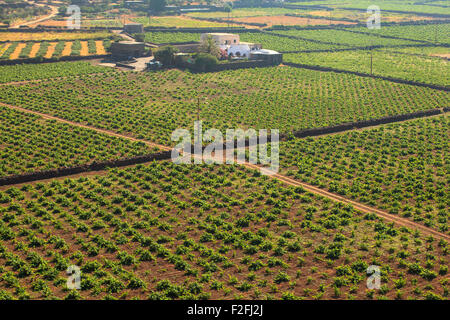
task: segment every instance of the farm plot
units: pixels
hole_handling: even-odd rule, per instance
[[[326,18],[321,19],[315,18],[280,15],[281,16],[264,16],[250,17],[236,18],[232,20],[234,21],[246,23],[256,23],[265,24],[268,26],[281,25],[285,26],[292,25],[304,26],[309,25],[326,25],[335,24],[348,25],[357,24],[354,22],[334,20],[326,20]]]
[[[370,74],[371,70],[371,55],[372,57],[372,66],[373,74],[387,77],[391,77],[437,85],[446,86],[450,84],[450,66],[447,60],[438,57],[426,56],[419,56],[390,52],[386,50],[382,51],[374,50],[372,52],[360,50],[356,51],[331,52],[321,53],[307,53],[285,54],[284,60],[290,62],[328,67]]]
[[[106,54],[105,49],[109,44],[111,40],[106,40],[65,41],[51,42],[22,42],[14,43],[5,49],[2,54],[0,53],[0,59],[8,59],[10,60],[43,57],[49,59],[64,56],[74,56],[80,55],[85,56],[102,54]],[[43,46],[42,50],[39,49]]]
[[[204,21],[192,19],[188,17],[182,16],[168,16],[166,17],[162,16],[160,17],[142,17],[132,18],[133,22],[141,23],[145,26],[163,27],[192,28],[207,28],[222,27],[226,27],[229,25],[226,23],[215,22],[209,21]]]
[[[0,83],[14,82],[32,80],[54,78],[64,76],[72,76],[85,74],[114,72],[114,69],[97,66],[94,66],[87,62],[78,61],[80,62],[64,62],[44,64],[30,64],[6,66],[0,66]]]
[[[31,32],[0,32],[0,41],[10,41],[12,42],[17,41],[21,42],[28,41],[40,41],[44,40],[48,41],[63,40],[91,39],[101,39],[110,38],[111,34],[107,32],[101,31],[103,32],[37,32],[39,33]]]
[[[84,76],[20,85],[3,86],[0,95],[0,101],[77,122],[84,123],[168,145],[174,145],[170,138],[172,132],[179,128],[191,129],[197,117],[197,98],[201,99],[200,117],[204,122],[203,129],[212,128],[223,130],[231,128],[279,129],[281,133],[288,134],[295,130],[338,124],[443,107],[447,106],[450,93],[444,91],[337,73],[316,71],[286,67],[263,68],[232,70],[215,73],[193,74],[175,69],[142,74],[136,73],[114,73],[96,76]]]
[[[293,29],[291,30],[279,30],[273,31],[273,33],[294,36],[310,40],[314,40],[329,43],[357,47],[383,46],[386,47],[421,44],[411,40],[384,38],[373,35],[356,33],[344,30],[336,29],[310,30],[297,30]]]
[[[432,43],[439,44],[450,44],[450,24],[432,24],[428,25],[417,25],[397,26],[393,26],[383,27],[379,29],[368,30],[367,28],[356,28],[352,30],[381,35],[388,36],[398,37],[403,38],[414,40],[425,41]]]
[[[56,168],[73,166],[106,160],[112,160],[125,157],[147,154],[155,152],[143,144],[108,136],[91,130],[58,123],[50,120],[44,120],[38,116],[22,113],[0,105],[0,177]]]
[[[94,299],[301,299],[446,299],[448,295],[448,244],[406,229],[399,229],[380,221],[372,215],[360,213],[347,206],[339,205],[307,193],[301,188],[285,187],[274,180],[236,166],[183,166],[170,163],[155,163],[122,170],[111,170],[106,175],[56,181],[7,189],[0,193],[2,218],[0,222],[0,298],[33,299],[37,298]],[[81,290],[69,291],[66,287],[66,269],[70,264],[81,267]],[[380,266],[382,286],[380,290],[368,290],[366,286],[368,265]]]
[[[446,115],[435,118],[416,120],[398,124],[392,124],[373,129],[351,132],[323,137],[304,139],[297,139],[281,144],[282,153],[280,163],[285,173],[302,181],[316,185],[349,198],[357,200],[419,222],[443,232],[450,234],[448,219],[449,215],[450,198],[448,193],[450,172],[449,160],[450,146],[449,140],[450,122]]]

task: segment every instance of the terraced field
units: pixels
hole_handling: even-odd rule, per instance
[[[272,67],[229,71],[216,73],[193,74],[175,69],[149,73],[115,73],[32,83],[2,87],[0,98],[3,102],[97,127],[131,135],[167,145],[174,145],[170,139],[171,133],[178,128],[191,128],[197,116],[197,97],[201,98],[200,118],[204,121],[204,129],[213,127],[222,130],[229,128],[275,128],[286,134],[296,130],[375,118],[437,108],[445,107],[450,93],[443,91],[344,74],[329,73],[285,67]]]
[[[374,217],[314,196],[299,188],[285,187],[254,172],[233,166],[201,166],[189,167],[167,163],[154,163],[123,170],[111,170],[105,175],[62,180],[8,189],[0,192],[2,218],[0,222],[0,296],[4,299],[20,298],[115,299],[231,299],[368,299],[441,299],[448,296],[448,244],[405,229],[398,229],[379,221]],[[382,285],[380,290],[366,290],[366,268],[373,264],[381,266]],[[66,268],[72,264],[80,266],[82,273],[81,290],[67,290],[66,285]]]
[[[84,40],[49,42],[14,42],[3,51],[0,48],[0,59],[7,60],[23,59],[40,57],[47,58],[55,58],[64,56],[85,55],[83,56],[105,54],[105,50],[110,46],[111,40],[107,39],[108,40]],[[83,46],[90,49],[83,54],[79,51],[73,50],[78,46]]]
[[[114,69],[104,67],[94,66],[88,62],[79,61],[77,62],[62,62],[47,64],[30,64],[6,66],[0,66],[0,83],[4,83],[44,79],[78,75],[98,73],[107,73],[114,72]]]
[[[115,138],[100,134],[94,131],[42,119],[37,116],[19,112],[0,105],[0,162],[0,177],[63,167],[67,167],[107,160],[111,160],[139,155],[149,154],[156,151],[141,143],[133,142],[123,139]]]
[[[284,55],[284,61],[310,65],[315,65],[370,74],[372,69],[373,74],[388,77],[398,78],[413,81],[444,86],[450,85],[450,65],[447,59],[443,59],[437,56],[406,55],[401,53],[385,50],[362,51],[364,50],[338,52],[310,53],[302,53],[288,54]],[[429,52],[440,52],[433,48],[427,48]]]
[[[282,144],[280,162],[284,172],[288,175],[344,196],[388,211],[393,214],[402,216],[449,234],[449,213],[450,199],[448,195],[450,167],[449,150],[450,123],[447,115],[435,118],[416,120],[408,122],[383,126],[378,128],[307,139],[296,139]]]
[[[305,30],[294,30],[280,30],[272,31],[272,33],[292,36],[302,38],[308,40],[314,40],[337,45],[342,45],[356,47],[365,47],[378,46],[391,47],[396,46],[420,44],[421,43],[411,40],[395,39],[379,37],[375,35],[356,33],[343,29]]]

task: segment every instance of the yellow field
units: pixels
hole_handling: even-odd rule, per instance
[[[34,33],[12,32],[2,32],[0,35],[0,41],[19,41],[42,40],[72,40],[83,39],[106,38],[110,36],[108,32],[83,33],[65,32],[50,32]]]
[[[73,41],[62,41],[64,44],[63,50],[60,52],[55,52],[55,48],[57,44],[61,42],[61,41],[54,41],[50,43],[46,53],[42,56],[45,58],[52,58],[54,54],[61,56],[70,56],[72,52]],[[80,41],[81,47],[80,54],[78,54],[82,56],[99,55],[103,55],[107,53],[104,46],[103,40],[95,41],[96,53],[90,53],[88,47],[88,41]],[[28,42],[19,42],[17,46],[7,59],[12,60],[19,59],[20,55],[22,51],[26,46]],[[36,57],[42,43],[37,42],[32,45],[30,53],[28,56],[30,59]],[[0,44],[0,58],[4,53],[13,43],[6,43],[4,44]]]

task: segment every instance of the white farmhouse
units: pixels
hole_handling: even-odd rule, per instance
[[[221,33],[203,33],[201,36],[202,43],[210,35],[219,48],[226,51],[228,55],[236,57],[243,57],[250,58],[252,51],[260,50],[262,48],[261,44],[257,44],[244,42],[240,42],[239,34]]]

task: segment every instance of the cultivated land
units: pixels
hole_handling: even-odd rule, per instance
[[[284,61],[299,64],[194,74],[177,68],[143,73],[96,66],[86,61],[0,66],[0,181],[0,205],[0,299],[449,299],[449,148],[448,85],[449,23],[441,23],[449,13],[445,2],[380,1],[383,22],[408,21],[416,25],[382,25],[381,30],[364,29],[368,0],[298,2],[299,9],[275,8],[235,8],[230,12],[199,12],[176,16],[140,18],[130,10],[116,9],[86,15],[82,26],[121,26],[122,22],[139,21],[147,25],[171,27],[212,27],[229,26],[228,18],[247,23],[285,24],[271,29],[239,33],[242,41],[261,43],[263,47],[284,52]],[[11,180],[11,176],[152,154],[172,149],[171,133],[178,128],[192,129],[197,116],[203,120],[203,129],[281,129],[280,172],[270,177],[262,176],[258,165],[178,165],[164,159],[131,166],[128,161],[113,169],[84,166],[84,172],[49,178],[43,175],[29,182]],[[0,32],[0,55],[2,59],[104,54],[113,38],[110,32]],[[440,111],[445,108],[444,114],[412,120],[308,138],[294,138],[293,131],[431,110]],[[160,44],[199,41],[201,33],[187,33],[175,32],[146,32],[146,41]],[[66,285],[68,265],[81,267],[81,290],[68,290]],[[367,289],[367,268],[371,265],[381,266],[381,289]],[[360,22],[358,26],[331,27],[327,24]],[[65,25],[61,17],[57,17],[48,24]],[[193,20],[197,18],[221,18],[221,21]],[[373,77],[369,75],[371,53],[373,60]],[[317,71],[320,66],[339,70]]]
[[[418,82],[426,83],[443,86],[448,86],[450,83],[450,65],[447,59],[443,59],[438,56],[434,56],[406,55],[400,52],[396,52],[388,50],[354,50],[356,51],[313,53],[305,53],[285,54],[284,61],[289,62],[326,67],[370,74],[371,72],[375,75],[397,78]],[[433,50],[433,48],[427,48],[429,52],[439,52],[439,50]]]
[[[448,193],[449,147],[448,136],[450,125],[447,115],[435,118],[415,120],[403,123],[383,126],[374,129],[338,134],[325,137],[292,140],[282,144],[281,164],[284,173],[296,179],[316,185],[351,199],[355,199],[397,215],[403,216],[449,234],[448,220],[450,201]]]
[[[31,64],[8,66],[0,66],[0,83],[7,83],[23,81],[30,81],[42,79],[55,78],[98,73],[106,73],[115,72],[111,69],[97,66],[94,66],[88,62],[64,62],[44,64]]]
[[[397,229],[373,217],[304,192],[301,188],[285,187],[273,180],[261,177],[257,173],[233,166],[183,166],[170,163],[156,163],[123,170],[113,170],[105,175],[61,180],[5,190],[1,195],[3,219],[0,223],[1,294],[3,298],[117,298],[182,299],[279,298],[336,299],[365,298],[435,298],[447,294],[448,246],[442,241],[436,241],[405,229]],[[80,291],[68,291],[65,287],[65,270],[69,264],[80,265],[83,275]],[[381,265],[383,288],[379,291],[365,289],[366,269],[371,264]]]
[[[147,154],[155,152],[155,148],[149,148],[145,144],[112,137],[90,130],[59,123],[55,121],[45,120],[37,116],[16,111],[0,105],[0,148],[0,177],[62,167],[66,167],[89,163]]]
[[[2,87],[0,98],[5,103],[114,131],[168,145],[175,145],[170,139],[171,132],[178,128],[193,130],[193,122],[197,117],[197,97],[202,97],[202,106],[200,116],[204,121],[204,129],[213,127],[222,130],[229,128],[276,128],[286,135],[296,130],[370,119],[443,107],[449,98],[449,92],[344,74],[322,72],[286,67],[272,67],[199,74],[173,70],[150,73],[112,73],[29,83]]]

